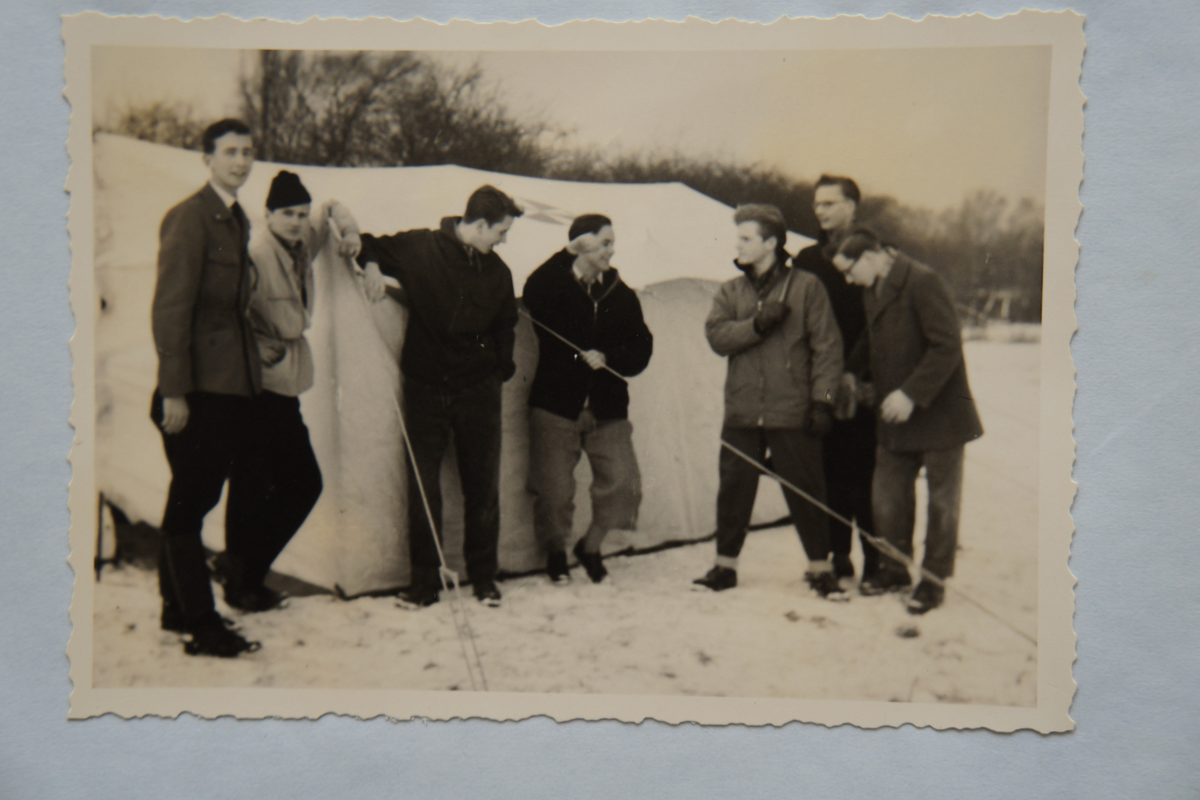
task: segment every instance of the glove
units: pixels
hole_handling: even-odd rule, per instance
[[[783,322],[790,312],[790,307],[779,300],[767,300],[762,303],[760,308],[754,318],[753,326],[759,336],[765,336]]]
[[[805,428],[809,434],[817,438],[823,438],[829,434],[833,426],[833,406],[825,402],[814,402],[810,405]]]

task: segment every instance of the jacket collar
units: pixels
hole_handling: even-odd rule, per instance
[[[224,200],[213,187],[211,183],[206,183],[199,194],[207,212],[212,214],[214,219],[218,221],[228,221],[233,219],[233,214],[230,206],[226,204]]]
[[[586,290],[577,278],[573,268],[575,256],[564,248],[552,257],[554,263],[573,284],[586,294]],[[608,296],[617,286],[621,281],[618,270],[614,267],[610,267],[609,269],[599,274],[597,278],[604,290],[600,298],[602,300]]]

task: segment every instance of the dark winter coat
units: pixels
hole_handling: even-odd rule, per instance
[[[835,420],[831,431],[824,441],[824,453],[827,483],[856,486],[871,486],[876,444],[876,422],[874,409],[861,404],[854,417],[846,420]],[[826,256],[828,245],[827,236],[823,231],[818,243],[801,250],[792,260],[793,267],[813,273],[821,282],[827,293],[843,342],[843,353],[847,363],[855,344],[866,332],[866,318],[861,287],[851,285]]]
[[[181,397],[192,391],[251,396],[261,389],[261,363],[246,312],[251,297],[251,274],[247,252],[250,225],[243,212],[238,218],[210,185],[206,186],[168,211],[161,224],[156,283],[152,306],[152,327],[158,358],[158,390],[163,397]]]
[[[804,428],[811,401],[834,403],[843,368],[842,342],[826,292],[813,274],[777,265],[760,286],[746,274],[725,282],[718,290],[704,328],[711,347],[718,355],[729,356],[725,389],[725,424],[733,427]],[[761,299],[781,300],[791,309],[785,321],[764,337],[753,328]]]
[[[648,365],[653,350],[653,337],[646,325],[636,293],[622,282],[616,269],[611,268],[596,277],[600,285],[595,301],[576,278],[572,266],[576,257],[564,249],[554,255],[530,275],[524,287],[522,299],[531,316],[585,351],[594,349],[604,353],[607,365],[622,376],[631,377],[641,373]],[[586,403],[598,420],[626,419],[629,399],[627,383],[605,370],[592,370],[574,350],[539,326],[534,325],[539,341],[539,359],[529,399],[530,407],[540,408],[568,419],[577,419]]]
[[[381,272],[399,280],[407,297],[409,316],[400,362],[402,374],[421,383],[456,390],[471,386],[493,376],[505,382],[516,372],[513,357],[517,311],[510,269],[494,251],[482,254],[459,241],[454,228],[460,218],[443,218],[439,230],[420,229],[383,236],[363,235],[359,263],[377,262]]]
[[[856,347],[850,361],[850,370],[861,375],[869,364],[878,406],[893,390],[900,389],[916,404],[912,415],[906,423],[888,425],[879,419],[877,430],[879,444],[893,452],[911,452],[954,448],[979,437],[984,432],[968,385],[959,321],[950,292],[943,279],[928,267],[898,253],[878,295],[874,287],[863,290],[868,335]]]

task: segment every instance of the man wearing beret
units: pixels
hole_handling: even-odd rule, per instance
[[[250,612],[276,608],[283,598],[263,584],[272,563],[302,525],[322,491],[322,477],[300,409],[299,395],[314,384],[312,353],[304,334],[311,322],[314,288],[312,262],[335,226],[340,256],[352,258],[361,246],[357,225],[346,207],[335,201],[326,202],[312,216],[312,198],[297,174],[284,170],[274,176],[266,201],[266,226],[253,234],[248,247],[254,276],[249,315],[261,361],[262,391],[254,398],[240,453],[232,468],[226,512],[226,550],[216,558],[215,573],[223,585],[226,604]]]
[[[983,432],[968,382],[959,321],[948,286],[936,272],[882,242],[872,231],[859,228],[841,243],[832,262],[852,283],[863,288],[867,335],[858,343],[847,365],[850,394],[856,394],[854,385],[869,371],[878,403],[877,446],[872,497],[876,534],[911,559],[915,518],[915,481],[924,467],[929,494],[923,570],[938,580],[922,577],[906,604],[910,614],[923,614],[942,604],[945,581],[954,571],[963,475],[964,444],[980,437]],[[905,591],[912,585],[907,565],[884,555],[877,577],[859,586],[864,595]]]
[[[358,261],[364,268],[365,289],[370,300],[381,300],[385,294],[384,273],[400,283],[409,313],[400,362],[404,396],[404,421],[412,450],[408,499],[412,583],[397,596],[401,607],[415,610],[438,602],[440,585],[438,545],[442,528],[441,464],[453,433],[464,504],[464,559],[476,599],[486,606],[499,607],[502,598],[494,579],[498,569],[501,385],[515,374],[513,353],[518,315],[510,270],[494,250],[523,211],[509,196],[492,186],[482,186],[469,197],[462,217],[444,217],[438,230],[411,230],[387,236],[364,235]],[[430,527],[429,516],[437,527],[436,533]]]
[[[249,222],[237,200],[237,192],[249,175],[255,154],[249,128],[239,120],[224,119],[208,127],[203,136],[204,160],[212,176],[202,189],[167,212],[161,225],[156,284],[152,308],[152,327],[158,358],[157,383],[150,416],[160,430],[172,476],[163,518],[159,573],[162,602],[161,628],[191,636],[184,646],[187,654],[233,657],[257,647],[228,627],[215,609],[201,533],[204,516],[216,505],[233,466],[249,420],[253,398],[261,387],[261,363],[246,313],[252,288],[247,252]]]
[[[787,229],[782,213],[771,204],[740,205],[734,217],[738,232],[736,265],[744,274],[721,285],[716,294],[704,328],[712,350],[728,359],[722,439],[742,454],[721,448],[717,505],[717,552],[715,566],[694,584],[718,592],[737,586],[737,560],[745,539],[760,479],[760,469],[744,460],[743,455],[764,464],[769,453],[774,472],[821,503],[825,497],[821,442],[832,426],[833,405],[842,373],[842,342],[827,295],[819,280],[809,272],[788,268],[785,244]],[[828,521],[824,510],[785,487],[783,492],[808,562],[804,578],[822,599],[845,599],[831,568]]]
[[[530,275],[523,290],[523,302],[534,320],[539,342],[539,359],[530,394],[530,465],[528,488],[534,497],[534,532],[548,554],[547,574],[556,585],[570,581],[566,548],[572,529],[575,492],[574,469],[586,451],[593,475],[591,487],[592,517],[586,534],[575,544],[574,553],[593,583],[600,583],[607,575],[599,549],[610,528],[633,529],[641,499],[641,483],[628,416],[628,378],[641,373],[649,363],[654,343],[635,292],[624,283],[610,263],[616,244],[611,219],[601,214],[586,214],[574,219],[568,233],[569,243]]]

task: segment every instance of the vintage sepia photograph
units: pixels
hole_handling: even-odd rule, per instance
[[[788,721],[1068,731],[1074,647],[1070,546],[1073,281],[1082,124],[1080,16],[1026,12],[1009,18],[783,20],[768,26],[728,22],[536,25],[314,20],[302,25],[84,15],[66,18],[75,376],[72,506],[72,716],[137,715],[531,717],[781,724]]]

